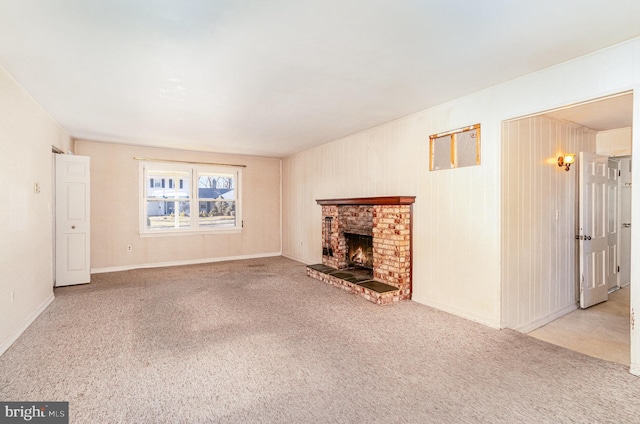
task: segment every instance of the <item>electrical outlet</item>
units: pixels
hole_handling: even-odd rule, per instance
[[[34,186],[34,192],[37,194],[39,194],[41,190],[40,187],[39,183],[35,183]]]
[[[132,252],[132,245],[127,245],[127,250],[128,252]]]

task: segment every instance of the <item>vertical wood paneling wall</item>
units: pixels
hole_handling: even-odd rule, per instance
[[[428,142],[430,134],[478,123],[468,121],[468,107],[461,107],[458,114],[447,105],[433,115],[429,113],[420,113],[398,121],[290,156],[283,161],[283,252],[286,256],[308,263],[321,263],[321,209],[314,200],[328,198],[405,195],[417,197],[414,205],[413,272],[413,299],[495,327],[499,326],[499,287],[494,283],[500,279],[496,267],[499,255],[498,244],[490,242],[498,235],[499,213],[487,211],[497,202],[498,170],[495,161],[496,154],[483,158],[483,165],[432,172],[428,168]],[[498,130],[483,126],[483,137],[497,137]],[[445,116],[444,124],[436,125],[437,115]],[[497,149],[497,143],[488,142],[488,149]]]
[[[535,182],[531,163],[522,165],[522,180],[505,182],[502,177],[504,158],[502,148],[502,122],[552,109],[634,89],[634,121],[640,123],[640,37],[624,43],[472,94],[376,128],[283,158],[283,254],[306,263],[319,263],[321,256],[321,211],[314,199],[392,195],[415,195],[414,216],[414,300],[496,327],[508,325],[518,326],[575,297],[569,286],[559,299],[550,295],[551,286],[526,286],[533,294],[536,289],[547,301],[528,303],[518,310],[501,311],[512,302],[502,301],[503,296],[525,303],[529,294],[506,291],[521,289],[504,281],[503,267],[514,267],[505,273],[518,273],[516,266],[531,266],[531,257],[504,264],[501,244],[513,236],[503,236],[503,201],[514,208],[519,208],[518,199],[502,199],[502,184],[521,184],[529,189]],[[476,124],[482,124],[481,166],[428,172],[428,135]],[[555,226],[555,215],[544,218],[549,211],[528,211],[520,218],[527,223],[543,215],[540,233],[548,226],[568,234],[573,234],[574,228]],[[640,375],[640,326],[631,329],[631,371]],[[634,307],[640,311],[640,272],[635,272],[640,264],[632,260],[631,300]],[[633,173],[633,219],[640,219],[640,173]],[[546,187],[539,196],[560,196],[571,188]],[[640,151],[640,125],[633,125],[633,151]],[[570,268],[563,258],[554,256],[556,270]],[[632,237],[632,251],[640,251],[640,237]],[[531,149],[532,145],[520,148],[523,155]],[[539,249],[539,256],[549,253]],[[543,271],[548,276],[552,274],[548,269]]]
[[[504,158],[502,172],[502,277],[503,287],[502,306],[503,326],[528,332],[576,308],[576,244],[577,166],[573,165],[569,172],[557,166],[557,157],[564,153],[595,152],[596,135],[594,131],[551,119],[543,116],[506,122],[503,126],[502,157]]]

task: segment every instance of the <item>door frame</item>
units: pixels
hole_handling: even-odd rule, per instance
[[[630,357],[630,372],[636,376],[640,376],[640,326],[635,325],[635,311],[640,311],[640,261],[635,262],[631,259],[630,268],[630,304],[631,308],[630,337],[630,344],[631,348]],[[632,87],[633,99],[632,142],[632,153],[631,155],[632,163],[638,161],[634,159],[633,151],[640,152],[640,84]],[[632,182],[631,193],[631,223],[636,222],[640,222],[640,172],[632,172],[631,178]],[[631,251],[633,260],[633,252],[640,252],[640,237],[634,237],[634,227],[632,224],[631,231]]]
[[[52,287],[55,287],[56,279],[56,251],[57,253],[56,245],[57,241],[56,236],[56,187],[56,155],[65,153],[62,150],[52,145],[52,150],[51,161],[52,165],[51,184],[52,189],[51,192],[51,196],[52,232],[52,243],[51,268]]]

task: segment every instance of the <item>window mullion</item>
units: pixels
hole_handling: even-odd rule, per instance
[[[197,231],[197,218],[199,211],[198,186],[198,171],[196,167],[191,167],[191,190],[192,190],[190,198],[190,227],[191,231]]]
[[[147,167],[144,165],[142,165],[142,177],[141,181],[142,187],[142,202],[138,205],[143,211],[143,219],[139,223],[141,232],[147,232],[146,222],[148,222],[148,210],[147,203],[148,205],[147,198],[148,195],[147,190]]]

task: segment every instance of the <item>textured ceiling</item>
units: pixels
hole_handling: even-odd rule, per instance
[[[155,146],[280,157],[379,125],[461,96],[582,55],[640,35],[640,1],[592,0],[481,1],[377,0],[270,0],[182,0],[0,0],[0,63],[73,137]]]

